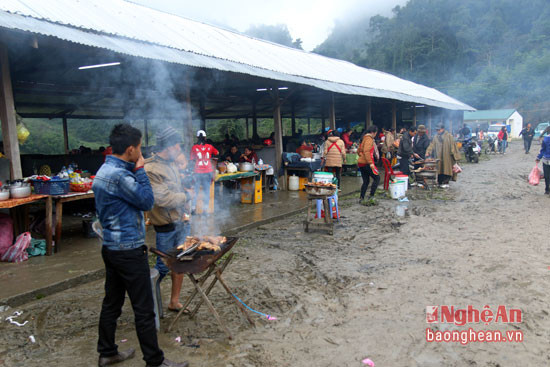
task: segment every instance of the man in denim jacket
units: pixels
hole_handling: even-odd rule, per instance
[[[97,174],[92,188],[94,192],[97,212],[103,229],[103,237],[102,256],[106,267],[105,292],[99,323],[99,334],[98,347],[100,367],[114,364],[133,357],[135,352],[134,348],[119,353],[115,340],[116,322],[121,313],[126,291],[129,296],[135,316],[135,325],[141,349],[147,366],[164,366],[185,367],[188,363],[176,363],[166,360],[158,344],[155,325],[154,304],[150,278],[147,250],[145,243],[145,226],[143,212],[152,209],[154,201],[153,192],[148,178],[143,168],[144,159],[141,153],[141,131],[127,124],[119,124],[114,127],[110,136],[110,143],[114,153],[107,157]]]

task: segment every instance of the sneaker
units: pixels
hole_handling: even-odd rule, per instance
[[[441,187],[439,188],[445,188],[443,189],[448,188],[451,186],[448,184],[443,184],[439,186]]]
[[[550,195],[550,191],[545,191],[544,195],[545,194],[546,195]]]
[[[157,367],[188,367],[189,365],[189,363],[188,362],[184,362],[180,363],[171,361],[165,358],[162,364],[159,366]],[[147,364],[146,367],[154,367],[148,364]]]
[[[98,362],[98,366],[100,367],[104,367],[125,361],[125,360],[133,358],[135,354],[135,349],[132,348],[122,352],[118,352],[118,354],[114,356],[108,357],[100,357]]]

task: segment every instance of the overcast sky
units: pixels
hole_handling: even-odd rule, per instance
[[[326,39],[333,27],[336,19],[343,21],[358,14],[377,15],[375,14],[390,15],[393,6],[404,4],[408,0],[268,0],[131,0],[131,1],[196,20],[218,25],[224,25],[242,32],[254,24],[286,24],[293,38],[301,38],[303,42],[303,49],[310,51]]]

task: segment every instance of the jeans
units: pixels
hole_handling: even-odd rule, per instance
[[[146,245],[135,249],[118,251],[110,250],[103,246],[102,255],[106,267],[105,284],[105,294],[100,315],[99,326],[99,336],[97,349],[101,357],[109,357],[118,354],[118,347],[115,341],[115,336],[117,320],[121,314],[126,292],[127,292],[131,302],[135,317],[135,325],[138,338],[145,362],[150,365],[156,366],[162,364],[165,355],[158,345],[155,323],[154,303],[150,277],[150,272]]]
[[[213,176],[213,173],[195,173],[194,176],[195,180],[194,187],[194,195],[192,201],[192,207],[195,211],[198,197],[202,186],[203,200],[203,212],[207,212],[209,206],[210,198],[210,187]]]
[[[550,165],[544,164],[543,165],[543,170],[545,181],[545,193],[546,193],[550,192]]]
[[[361,173],[362,180],[363,182],[361,188],[360,199],[364,199],[371,177],[373,178],[373,182],[370,191],[370,196],[374,196],[380,180],[380,176],[374,173],[369,165],[359,168]]]
[[[336,176],[338,182],[337,183],[338,188],[342,187],[341,186],[341,179],[342,167],[338,167],[334,166],[336,167],[325,167],[325,171],[329,172],[333,172],[335,174],[335,178]]]
[[[161,251],[167,253],[174,248],[184,243],[186,239],[186,237],[190,235],[190,224],[181,222],[175,225],[175,230],[168,232],[156,232],[156,248]],[[170,271],[160,257],[157,257],[157,261],[155,267],[159,272],[160,276],[159,279],[159,283]]]
[[[526,139],[524,139],[524,148],[526,153],[528,153],[530,151],[530,147],[531,147],[532,140]]]
[[[500,153],[504,154],[506,150],[507,145],[507,141],[506,140],[502,140],[500,146]]]

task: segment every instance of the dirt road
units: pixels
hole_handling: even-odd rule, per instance
[[[250,367],[362,366],[363,358],[369,358],[379,366],[543,366],[549,364],[550,318],[548,308],[550,198],[543,195],[544,188],[527,185],[527,178],[536,154],[524,155],[520,142],[512,144],[507,155],[464,166],[464,171],[449,190],[435,192],[432,200],[422,199],[423,193],[411,193],[406,217],[396,215],[397,201],[381,200],[376,207],[359,206],[354,199],[341,202],[342,219],[333,237],[320,233],[303,233],[300,215],[244,233],[236,250],[237,256],[225,275],[236,294],[253,308],[277,317],[278,321],[269,321],[253,315],[258,324],[256,330],[247,326],[221,288],[213,292],[212,300],[236,335],[235,341],[227,342],[204,306],[194,320],[182,318],[173,332],[160,334],[160,343],[169,358],[190,360],[192,366]],[[22,327],[0,322],[0,366],[89,366],[97,364],[96,333],[99,308],[103,294],[102,282],[95,282],[36,301],[21,308],[25,312],[18,320],[30,320]],[[430,305],[472,306],[481,311],[486,304],[496,313],[499,304],[522,310],[522,323],[454,324],[426,324],[426,307]],[[522,332],[523,342],[430,343],[425,340],[428,326],[435,331],[476,329]],[[127,303],[118,328],[117,339],[127,339],[119,348],[138,347],[130,308]],[[143,366],[139,350],[136,358],[120,366]],[[171,314],[161,322],[164,329],[175,316]],[[162,288],[166,299],[170,290],[167,280]],[[3,320],[15,310],[11,309],[1,314]],[[30,334],[36,338],[35,345],[28,340]],[[182,343],[174,342],[177,335],[182,337]]]

